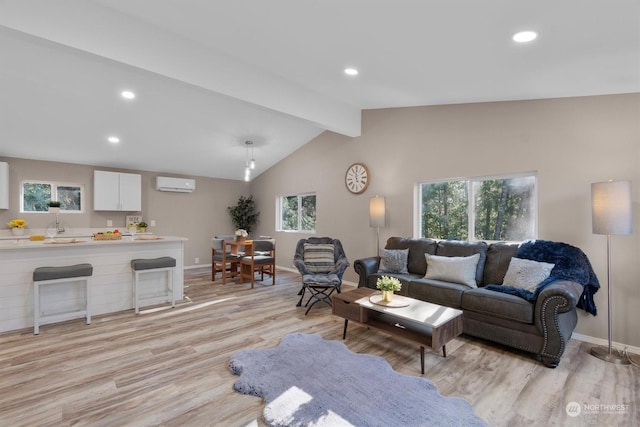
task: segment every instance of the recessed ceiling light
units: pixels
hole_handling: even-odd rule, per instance
[[[533,31],[523,31],[517,33],[513,35],[513,40],[521,43],[528,42],[532,41],[537,38],[537,33]]]
[[[358,70],[354,68],[347,68],[344,70],[345,74],[352,76],[358,75]]]
[[[133,99],[137,96],[132,91],[126,90],[121,92],[121,96],[126,99]]]
[[[109,138],[108,136],[108,141],[115,144],[120,142],[120,140],[119,138],[114,136],[110,136]]]

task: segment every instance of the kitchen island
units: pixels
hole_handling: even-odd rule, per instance
[[[177,302],[183,299],[184,242],[188,239],[176,237],[137,236],[133,239],[126,236],[119,240],[92,240],[88,238],[61,238],[43,241],[31,241],[23,239],[0,240],[0,332],[33,327],[33,288],[32,275],[35,268],[49,266],[65,266],[83,263],[93,264],[93,275],[91,281],[92,303],[91,312],[92,316],[125,310],[133,308],[133,283],[130,261],[137,258],[154,258],[168,256],[176,258],[176,267],[173,272],[173,285]],[[67,311],[81,303],[85,295],[72,283],[62,283],[50,288],[49,293],[45,297],[48,311]],[[147,273],[143,277],[142,285],[146,294],[145,299],[162,294],[166,274]],[[165,301],[159,296],[158,303]]]

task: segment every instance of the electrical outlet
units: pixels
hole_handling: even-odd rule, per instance
[[[107,227],[112,227],[113,225],[113,221],[111,220],[107,220]]]
[[[197,256],[195,259],[195,264],[199,264],[199,259]]]
[[[150,220],[150,225],[151,227],[155,227],[156,225],[156,221],[154,220]]]

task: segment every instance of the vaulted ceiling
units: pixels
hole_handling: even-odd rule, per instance
[[[359,137],[361,111],[365,109],[640,92],[640,3],[636,0],[541,0],[528,2],[509,0],[269,0],[5,0],[0,3],[0,156],[38,159],[242,180],[246,158],[245,141],[251,140],[257,165],[255,177],[327,129],[351,137]],[[524,29],[538,32],[537,40],[524,44],[514,42],[511,35]],[[135,100],[125,100],[119,95],[125,88],[136,93]],[[347,66],[360,70],[356,77],[343,74]],[[106,142],[109,136],[119,136],[118,144]]]

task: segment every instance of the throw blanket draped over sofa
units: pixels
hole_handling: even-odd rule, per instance
[[[379,256],[355,260],[354,267],[359,276],[359,287],[375,288],[377,279],[383,275],[397,277],[402,283],[401,295],[463,310],[463,333],[496,342],[535,354],[547,367],[557,367],[577,322],[576,308],[581,308],[594,315],[597,311],[592,297],[599,287],[599,283],[586,256],[579,248],[563,243],[538,240],[520,243],[494,242],[469,242],[391,237]]]
[[[516,253],[517,258],[527,259],[542,262],[553,263],[554,265],[549,277],[537,285],[535,292],[513,286],[488,284],[485,289],[508,293],[518,296],[532,302],[536,301],[541,291],[547,286],[559,280],[568,280],[581,284],[584,289],[577,306],[595,316],[597,312],[593,296],[599,288],[599,282],[586,255],[578,248],[564,243],[541,240],[522,242]]]

